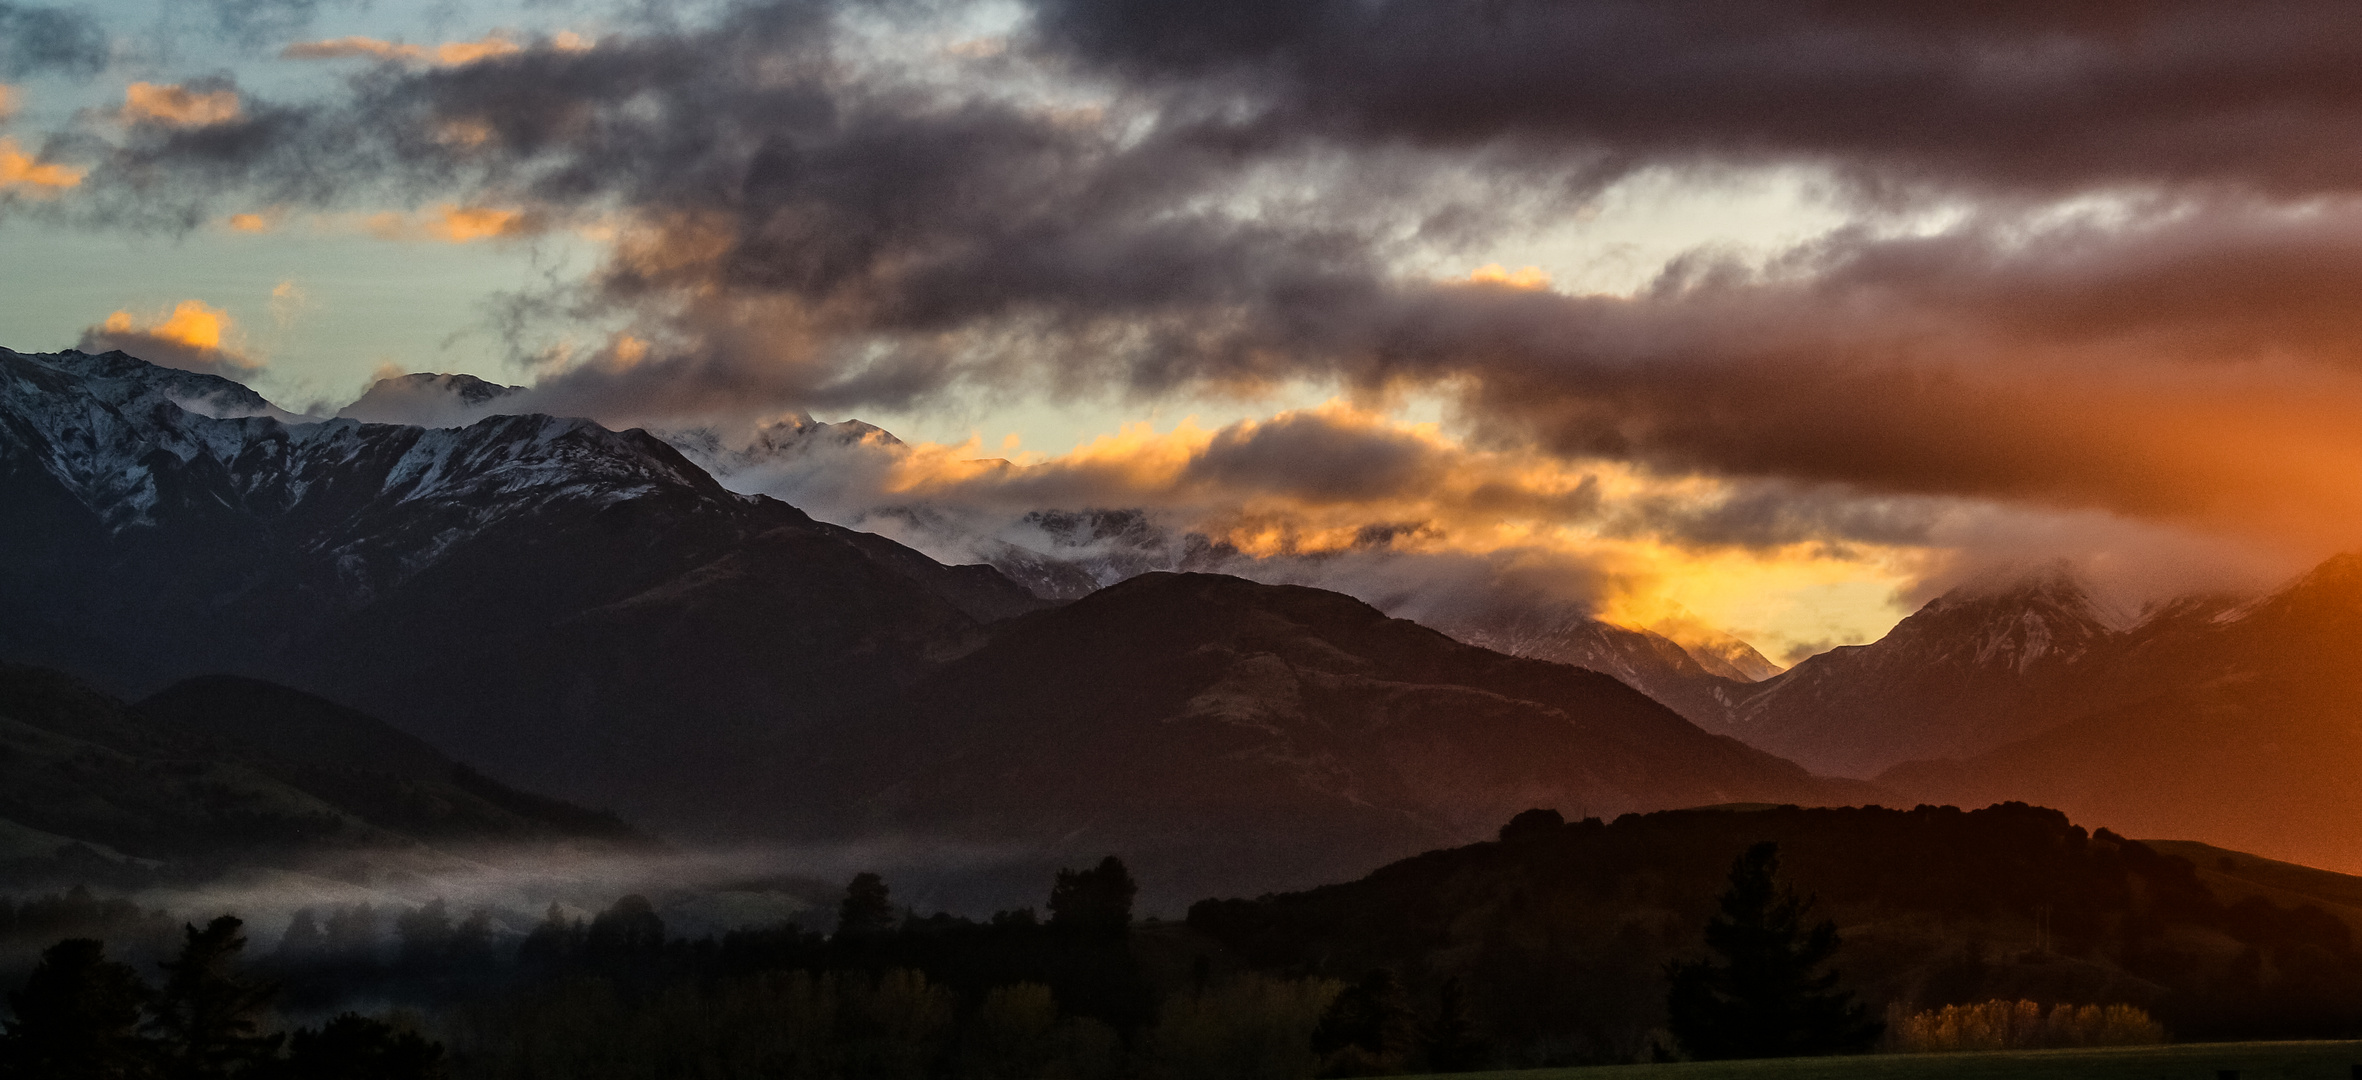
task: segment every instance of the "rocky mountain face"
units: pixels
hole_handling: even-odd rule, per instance
[[[1904,793],[1925,799],[1972,803],[1999,796],[2037,800],[2131,833],[2192,839],[2347,872],[2362,870],[2362,809],[2362,679],[2362,556],[2344,555],[2331,560],[2276,593],[2248,603],[2200,600],[2169,606],[2135,628],[2082,673],[2082,698],[2028,718],[2038,735],[1956,760],[1910,762],[1885,771],[1880,780]]]
[[[1592,671],[1478,649],[1333,592],[1212,575],[1155,573],[1128,579],[1063,607],[1011,620],[985,646],[930,673],[908,693],[849,727],[839,772],[873,828],[951,827],[957,835],[1023,842],[1064,859],[1117,850],[1157,868],[1158,886],[1185,880],[1202,893],[1329,881],[1417,851],[1480,837],[1521,809],[1549,805],[1612,817],[1627,811],[1730,802],[1853,803],[1881,795],[1866,784],[1816,779],[1793,764],[1701,729],[1614,678]]]
[[[782,502],[731,493],[659,439],[575,419],[494,415],[455,430],[336,421],[294,424],[230,381],[155,367],[122,355],[0,353],[0,574],[0,655],[68,668],[135,692],[222,670],[265,676],[355,703],[502,777],[661,820],[724,819],[734,812],[731,787],[769,782],[741,751],[747,739],[803,730],[904,685],[928,666],[975,644],[984,623],[1041,606],[1039,600],[987,567],[947,567],[883,538],[818,522]]]
[[[2035,734],[2065,716],[2106,701],[2113,690],[2107,678],[2095,678],[2135,639],[2069,572],[2049,567],[2027,578],[1963,587],[1934,599],[1873,644],[1843,647],[1809,658],[1774,679],[1713,695],[1723,711],[1687,713],[1703,725],[1831,774],[1867,777],[1901,761],[1981,752]]]

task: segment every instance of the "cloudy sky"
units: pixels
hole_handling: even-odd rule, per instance
[[[385,372],[466,371],[530,387],[533,407],[625,424],[744,433],[779,416],[861,417],[897,433],[838,478],[844,517],[887,502],[977,515],[1135,505],[1252,553],[1370,567],[1412,591],[1480,579],[1563,596],[1634,624],[1687,614],[1744,635],[1779,660],[1874,636],[1934,591],[1996,569],[2064,557],[2130,603],[2189,589],[2252,588],[2362,544],[2362,7],[2325,2],[1897,5],[1866,0],[1211,0],[781,0],[723,5],[292,0],[131,0],[52,7],[0,2],[0,344],[23,350],[107,347],[242,378],[290,407],[336,409]]]

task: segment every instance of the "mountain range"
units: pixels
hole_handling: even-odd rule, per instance
[[[1041,509],[1016,534],[970,537],[981,562],[955,566],[716,479],[826,464],[812,450],[891,441],[869,424],[784,420],[743,445],[706,432],[611,431],[589,421],[499,412],[529,394],[462,376],[411,376],[381,385],[334,421],[293,417],[234,382],[111,355],[0,353],[1,656],[63,668],[136,696],[202,673],[266,677],[378,715],[492,776],[672,830],[716,836],[952,835],[1049,859],[1120,848],[1244,882],[1309,882],[1469,835],[1522,803],[1608,814],[1711,802],[2041,802],[2128,833],[2185,837],[2334,868],[2362,869],[2351,774],[2362,766],[2353,720],[2362,699],[2362,560],[2342,557],[2262,599],[2192,597],[2128,617],[2058,566],[1976,583],[1939,596],[1874,643],[1833,649],[1780,672],[1743,645],[1610,625],[1573,606],[1474,604],[1423,628],[1338,594],[1203,573],[1251,567],[1234,550],[1162,528],[1141,511]],[[415,415],[420,402],[456,404],[458,428],[363,422],[358,414]]]
[[[1155,867],[1229,868],[1224,889],[1308,884],[1439,843],[1471,838],[1509,809],[1534,800],[1620,812],[1708,800],[1856,801],[1869,792],[1708,733],[1610,677],[1476,649],[1333,593],[1192,576],[1143,578],[1060,606],[986,565],[947,566],[882,537],[821,522],[778,500],[730,491],[665,440],[576,419],[488,413],[457,429],[290,417],[236,383],[112,355],[0,353],[0,611],[0,657],[66,669],[134,696],[210,672],[268,679],[375,715],[505,782],[618,812],[674,835],[741,839],[956,834],[1020,862],[1123,847],[1178,896],[1201,887]],[[411,387],[429,393],[482,389],[447,378]]]

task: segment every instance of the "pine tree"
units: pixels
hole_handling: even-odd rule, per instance
[[[153,993],[130,966],[105,959],[103,942],[79,937],[61,941],[46,950],[22,989],[7,996],[14,1019],[0,1038],[0,1075],[78,1080],[129,1080],[152,1075],[156,1047],[138,1032],[143,1008]]]
[[[846,894],[840,905],[837,933],[838,937],[849,938],[878,933],[892,929],[895,923],[894,911],[889,898],[889,889],[880,876],[870,872],[863,872],[856,875],[847,886]]]
[[[1825,920],[1806,928],[1804,921],[1813,903],[1777,881],[1779,850],[1775,842],[1756,843],[1733,862],[1728,887],[1705,931],[1705,942],[1716,958],[1673,963],[1668,970],[1671,987],[1668,1002],[1670,1030],[1690,1057],[1701,1059],[1775,1057],[1858,1052],[1870,1048],[1884,1029],[1849,992],[1838,988],[1839,973],[1823,969],[1840,944],[1834,923]]]
[[[282,1036],[260,1034],[260,1022],[276,987],[242,978],[236,968],[247,939],[241,934],[242,920],[226,915],[213,919],[203,930],[186,925],[180,956],[161,965],[168,975],[149,1027],[160,1036],[167,1080],[210,1080],[240,1076],[275,1058]]]

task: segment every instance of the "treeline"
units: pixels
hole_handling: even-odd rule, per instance
[[[352,905],[297,913],[270,953],[237,968],[316,1041],[342,1012],[408,1010],[456,1080],[558,1076],[1003,1077],[1143,1078],[1344,1076],[1699,1057],[1849,1052],[1908,1037],[1982,1043],[1998,1002],[2038,1002],[2046,1039],[2119,1039],[2140,1014],[2182,1038],[2362,1035],[2362,958],[2345,923],[2315,907],[2218,898],[2186,862],[2033,807],[2003,806],[1967,814],[1950,808],[1680,812],[1568,823],[1547,810],[1519,816],[1497,841],[1406,859],[1358,881],[1295,894],[1199,903],[1184,924],[1132,919],[1135,885],[1119,859],[1056,873],[1044,906],[973,919],[903,910],[874,873],[849,881],[828,934],[790,922],[691,940],[674,934],[648,899],[629,895],[592,914],[552,907],[528,934],[503,934],[487,914],[435,902],[398,910]],[[42,926],[107,925],[148,933],[157,916],[78,895],[8,909],[21,924],[34,909]],[[292,1031],[267,1060],[291,1069],[302,1041]],[[133,1029],[163,1037],[153,1014]]]
[[[320,1025],[287,1032],[271,1031],[273,987],[247,973],[239,961],[247,943],[238,917],[223,915],[201,928],[187,925],[178,954],[162,964],[162,985],[151,985],[133,966],[107,958],[103,941],[71,937],[48,948],[21,988],[7,996],[11,1017],[0,1039],[0,1075],[37,1080],[86,1077],[113,1080],[208,1080],[237,1077],[259,1080],[436,1080],[444,1075],[442,1047],[384,1021],[347,1013]]]
[[[275,948],[248,962],[242,928],[233,916],[190,929],[159,990],[91,938],[59,942],[10,1001],[12,1017],[0,1045],[16,1075],[44,1076],[68,1046],[115,1063],[109,1076],[454,1078],[756,1076],[811,1080],[1051,1078],[1299,1078],[1475,1068],[1490,1058],[1457,990],[1423,1001],[1387,970],[1345,980],[1245,971],[1178,925],[1133,922],[1134,880],[1112,856],[1091,867],[1058,872],[1043,912],[1022,908],[983,919],[916,915],[894,905],[887,882],[866,872],[849,882],[829,935],[788,923],[694,940],[673,936],[647,898],[629,895],[584,918],[553,906],[530,934],[501,941],[483,912],[460,915],[440,901],[401,911],[355,905],[297,912]],[[371,1019],[349,1009],[400,1005],[411,1021]],[[171,1018],[201,1014],[214,1026],[195,1033]],[[283,1033],[285,1015],[328,1018]]]
[[[2181,1039],[2362,1036],[2362,956],[2346,923],[2315,905],[2219,897],[2189,863],[2106,831],[2087,832],[2053,810],[2009,803],[1972,812],[1949,807],[1691,810],[1569,822],[1550,812],[1523,815],[1495,842],[1427,853],[1351,882],[1261,899],[1204,901],[1190,909],[1188,923],[1256,968],[1342,978],[1380,966],[1399,972],[1415,989],[1460,984],[1502,1061],[1534,1066],[1645,1060],[1668,1025],[1669,966],[1694,956],[1733,857],[1761,840],[1778,840],[1785,874],[1841,927],[1856,927],[1833,957],[1867,1002],[1917,1011],[2000,1000],[2141,1007]]]

